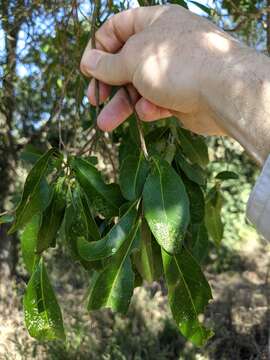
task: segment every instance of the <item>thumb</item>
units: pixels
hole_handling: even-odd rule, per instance
[[[126,63],[123,59],[121,52],[114,54],[108,53],[100,50],[94,49],[87,49],[83,55],[80,66],[81,72],[86,76],[91,76],[98,79],[107,84],[114,85],[122,85],[130,82],[129,75],[127,69]]]

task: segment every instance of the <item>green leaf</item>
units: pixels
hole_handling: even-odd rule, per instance
[[[166,151],[166,147],[168,146],[168,139],[170,134],[168,126],[163,126],[161,127],[156,127],[150,132],[146,135],[145,139],[147,146],[148,153],[153,156],[156,155],[163,157],[164,152]]]
[[[90,207],[89,202],[87,198],[81,189],[79,189],[80,198],[83,212],[84,218],[87,228],[87,232],[88,236],[86,237],[90,238],[95,241],[100,239],[100,234],[99,229],[93,217]]]
[[[190,222],[193,224],[197,223],[201,223],[204,219],[205,213],[205,205],[204,194],[201,189],[201,187],[197,184],[189,180],[187,177],[183,176],[182,178],[189,198],[190,210]]]
[[[62,222],[64,216],[66,203],[65,177],[58,179],[53,189],[53,193],[51,202],[43,214],[41,226],[38,235],[36,250],[39,254],[51,246],[55,246],[57,234]]]
[[[177,4],[187,9],[188,9],[188,7],[186,1],[182,0],[170,0],[169,3],[173,4]]]
[[[56,339],[65,340],[65,335],[62,318],[61,311],[49,280],[47,272],[42,259],[37,265],[33,273],[27,286],[26,292],[23,299],[24,313],[26,326],[30,335],[40,341],[45,340],[54,340]]]
[[[92,207],[98,212],[107,218],[110,218],[118,215],[119,208],[124,201],[119,187],[117,184],[107,184],[104,182],[100,173],[92,164],[84,159],[78,157],[73,159],[72,164],[77,180],[87,196]]]
[[[122,217],[128,210],[132,204],[132,202],[126,202],[120,207],[119,212],[119,217]]]
[[[223,237],[224,227],[221,219],[222,197],[217,187],[215,185],[209,192],[206,198],[205,211],[205,223],[207,230],[209,234],[212,238],[217,246],[219,246]]]
[[[81,196],[82,194],[78,186],[72,191],[68,190],[67,200],[68,204],[65,211],[64,222],[64,233],[66,244],[72,257],[74,261],[78,261],[86,270],[94,269],[99,271],[101,264],[95,261],[91,262],[85,261],[79,254],[77,246],[77,242],[79,238],[83,238],[87,243],[93,240],[93,232],[89,233],[89,223],[87,219],[84,207],[82,201]]]
[[[168,252],[173,254],[179,252],[181,249],[183,239],[190,219],[189,208],[189,200],[182,180],[172,167],[165,161],[154,157],[153,159],[152,170],[146,181],[143,192],[143,198],[144,214],[152,233],[159,244]]]
[[[161,255],[161,251],[160,247],[153,238],[150,230],[145,220],[144,219],[142,223],[141,238],[141,245],[139,251],[133,254],[133,257],[136,268],[143,279],[150,283],[157,280],[161,277],[163,268]]]
[[[135,276],[134,275],[130,258],[130,253],[136,242],[136,237],[138,229],[140,225],[140,221],[139,220],[115,256],[111,258],[102,272],[98,276],[94,283],[90,293],[88,305],[88,311],[95,310],[102,308],[110,308],[114,311],[125,313],[127,312],[131,298],[133,293]]]
[[[164,139],[168,140],[169,132],[169,128],[167,124],[164,126],[160,126],[156,127],[156,125],[153,130],[146,134],[148,135],[145,136],[145,140],[147,144],[159,142],[160,140],[166,138]],[[163,149],[162,147],[163,151],[165,148]]]
[[[181,155],[180,151],[178,151],[176,157],[176,162],[177,164],[185,174],[187,178],[201,186],[205,185],[206,181],[206,174],[202,168],[199,165],[195,164],[191,164]]]
[[[35,264],[39,258],[39,257],[36,253],[36,248],[38,233],[40,228],[41,220],[41,215],[34,215],[31,220],[26,226],[20,237],[22,256],[25,266],[27,270],[31,275]]]
[[[49,192],[49,188],[46,181],[44,177],[45,177],[49,164],[49,162],[53,155],[58,154],[55,149],[51,149],[39,159],[33,167],[27,176],[21,200],[16,210],[16,215],[15,222],[9,231],[10,234],[21,228],[33,217],[36,213],[44,211],[49,204],[50,199]]]
[[[5,215],[1,215],[0,218],[0,226],[1,224],[10,223],[14,221],[14,216],[10,214],[3,214]]]
[[[119,249],[129,235],[132,228],[137,217],[137,212],[136,210],[137,202],[134,202],[128,210],[105,236],[101,239],[97,241],[92,242],[88,242],[82,237],[78,237],[77,242],[78,252],[81,257],[87,261],[92,261],[101,259],[109,257],[115,254]]]
[[[133,201],[139,198],[142,192],[145,181],[149,171],[149,163],[145,160],[144,155],[141,153],[137,156],[132,155],[125,158],[122,163],[120,170],[120,176],[119,180],[120,188],[124,197],[128,200]]]
[[[162,255],[166,282],[168,289],[168,297],[173,317],[182,334],[196,346],[203,346],[214,333],[210,330],[205,328],[200,322],[198,318],[199,314],[203,313],[205,308],[212,296],[210,287],[199,266],[188,250],[183,249],[180,254],[171,256],[164,251],[162,251]]]
[[[119,162],[120,166],[121,166],[125,158],[131,155],[135,156],[139,156],[140,152],[139,149],[129,136],[126,137],[128,138],[124,138],[121,142],[121,143],[119,147]]]
[[[141,287],[143,284],[143,279],[139,273],[137,269],[134,265],[135,264],[131,264],[133,265],[132,267],[134,274],[134,288],[139,287]]]
[[[77,241],[78,237],[86,235],[84,226],[83,226],[81,218],[76,209],[72,204],[68,204],[65,210],[64,221],[63,220],[64,229],[64,236],[66,244],[73,261],[77,261],[81,263],[82,266],[86,269],[88,269],[88,263],[83,261],[78,252],[77,245]]]
[[[175,156],[176,150],[176,145],[173,143],[169,143],[166,147],[166,149],[164,155],[164,160],[165,160],[170,164],[171,164]]]
[[[96,165],[98,164],[98,158],[95,156],[88,156],[84,157],[84,159],[91,163],[91,164],[95,166]]]
[[[56,85],[61,89],[63,85],[63,82],[61,78],[58,78],[56,81]]]
[[[229,171],[223,171],[219,173],[214,177],[217,179],[222,180],[239,179],[238,173],[237,175],[235,172]]]
[[[199,223],[201,224],[191,224],[189,231],[190,232],[187,237],[188,248],[194,257],[200,264],[204,262],[207,257],[209,252],[210,246],[207,229],[204,223]]]
[[[139,7],[140,5],[142,7],[147,5],[144,0],[138,0]]]
[[[180,142],[180,146],[181,146],[184,152],[191,162],[200,165],[204,169],[209,162],[208,151],[208,150],[207,146],[202,136],[196,135],[187,130],[186,130],[182,128],[178,128],[178,134]]]
[[[134,114],[132,114],[127,120],[127,121],[129,125],[128,127],[129,133],[130,138],[135,145],[139,150],[140,146],[140,137],[137,124],[137,120]]]
[[[190,0],[189,1],[189,3],[191,3],[195,5],[210,16],[211,16],[211,9],[208,7],[196,1]]]
[[[34,196],[30,195],[29,200],[25,206],[22,211],[16,211],[15,223],[14,223],[9,231],[9,234],[12,233],[18,229],[23,227],[31,220],[34,215],[41,214],[49,205],[52,198],[52,194],[51,189],[48,184],[45,178],[42,178],[35,190],[33,195]]]
[[[43,154],[41,151],[31,144],[27,144],[29,145],[26,145],[20,155],[20,158],[26,162],[31,164],[35,164],[40,158]]]

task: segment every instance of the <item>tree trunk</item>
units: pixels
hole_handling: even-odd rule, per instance
[[[6,134],[2,142],[0,150],[0,165],[1,177],[4,181],[0,181],[0,192],[1,196],[0,203],[0,212],[4,211],[5,202],[8,195],[9,195],[10,185],[12,182],[12,168],[16,170],[17,164],[17,151],[15,141],[12,132],[14,117],[15,96],[14,91],[14,87],[16,72],[16,54],[18,35],[22,22],[22,18],[18,12],[16,6],[9,9],[10,1],[2,0],[1,6],[3,21],[2,19],[2,24],[5,35],[5,66],[6,72],[3,78],[3,97],[1,100],[1,108],[5,121],[5,130]],[[10,271],[10,275],[13,276],[16,274],[16,267],[18,260],[18,238],[17,234],[9,235],[7,234],[8,226],[3,226],[1,230],[1,247],[7,249],[9,253],[8,260]],[[13,16],[10,16],[10,11],[14,11]]]

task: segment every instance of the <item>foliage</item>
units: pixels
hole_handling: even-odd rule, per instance
[[[266,0],[224,0],[216,3],[216,17],[221,25],[227,30],[241,39],[251,46],[257,47],[262,51],[269,51],[269,37],[264,30],[268,27],[268,12],[267,8],[269,5]]]
[[[88,311],[107,307],[126,314],[135,288],[145,282],[164,279],[167,287],[172,314],[181,333],[196,345],[201,346],[212,336],[211,330],[205,328],[199,319],[212,295],[210,288],[200,266],[207,257],[211,240],[219,247],[223,236],[223,224],[221,220],[222,200],[221,190],[224,182],[236,180],[236,175],[224,169],[210,171],[208,151],[205,139],[180,128],[175,118],[153,124],[143,124],[141,130],[134,115],[111,135],[100,134],[95,125],[96,117],[94,109],[86,103],[85,94],[86,81],[77,70],[80,58],[89,36],[89,20],[80,14],[84,13],[84,6],[75,2],[72,6],[59,2],[45,5],[37,1],[33,7],[27,7],[25,17],[20,14],[20,6],[15,14],[22,23],[16,27],[17,33],[12,35],[16,42],[20,28],[28,35],[28,41],[20,57],[13,53],[19,69],[31,68],[25,76],[18,76],[12,66],[3,76],[1,95],[10,100],[16,96],[16,104],[3,101],[6,132],[2,134],[1,154],[8,153],[7,159],[1,155],[7,181],[20,163],[19,154],[27,167],[33,165],[26,179],[20,202],[15,211],[1,216],[0,223],[8,223],[15,218],[9,234],[21,232],[22,257],[30,277],[24,297],[24,308],[26,324],[30,335],[42,340],[61,339],[65,338],[61,312],[46,269],[46,256],[57,243],[61,245],[59,234],[64,234],[64,246],[77,266],[82,266],[91,280],[88,295]],[[109,15],[122,9],[123,5],[102,3],[96,25],[100,25]],[[186,7],[192,2],[207,14],[213,13],[195,1],[171,1]],[[13,43],[7,36],[7,46],[3,59],[9,65],[12,54],[9,50]],[[32,21],[35,18],[45,22],[45,30],[38,32]],[[2,189],[3,198],[14,195],[12,188]],[[144,136],[149,156],[145,155],[139,136]],[[11,35],[11,20],[6,26],[7,34]],[[12,6],[4,15],[9,19]],[[101,172],[102,160],[107,168]],[[31,39],[32,28],[36,37]],[[142,1],[141,6],[150,5]],[[223,7],[230,6],[225,1]]]
[[[63,329],[61,313],[47,275],[44,260],[44,252],[55,245],[58,231],[63,227],[65,235],[65,242],[74,261],[81,264],[87,271],[94,271],[88,295],[88,311],[107,307],[119,312],[126,313],[135,287],[143,280],[152,281],[156,278],[160,279],[163,273],[167,284],[172,312],[181,332],[196,345],[203,345],[212,334],[210,330],[205,329],[199,321],[199,315],[212,297],[210,288],[195,258],[199,259],[194,238],[202,225],[204,232],[200,232],[200,242],[208,242],[207,230],[215,242],[220,242],[223,228],[220,218],[219,185],[222,180],[234,177],[235,173],[223,172],[216,176],[216,185],[208,192],[206,186],[206,173],[200,165],[205,167],[208,161],[207,148],[202,137],[193,135],[177,126],[175,119],[171,119],[162,124],[144,126],[145,135],[148,139],[149,155],[146,159],[140,149],[140,144],[133,142],[128,123],[123,130],[123,137],[128,138],[133,145],[136,155],[123,157],[120,173],[120,187],[115,183],[106,183],[101,173],[88,157],[63,153],[53,148],[48,151],[38,159],[27,176],[21,200],[15,212],[15,219],[10,231],[25,228],[21,241],[24,259],[28,270],[32,274],[24,298],[24,307],[26,323],[30,334],[40,339],[63,338]],[[46,192],[37,191],[42,183],[46,184]],[[161,134],[158,138],[152,135],[158,130]],[[159,143],[164,143],[165,147],[160,152]],[[211,200],[211,208],[206,204]],[[218,220],[212,223],[209,218]],[[197,163],[192,166],[191,160]]]

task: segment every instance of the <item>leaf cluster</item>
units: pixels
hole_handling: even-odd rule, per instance
[[[72,260],[87,271],[91,280],[88,295],[87,307],[89,311],[106,308],[123,313],[127,313],[134,289],[145,281],[151,283],[164,277],[172,314],[182,334],[196,345],[203,346],[213,333],[200,322],[199,317],[212,297],[210,287],[201,269],[200,265],[207,256],[209,245],[209,237],[219,246],[224,229],[221,219],[222,196],[220,192],[220,182],[236,178],[236,174],[226,171],[219,173],[213,181],[214,185],[208,191],[206,169],[209,160],[208,151],[204,138],[179,127],[176,119],[172,118],[165,123],[143,126],[149,155],[147,160],[141,150],[132,119],[124,127],[119,149],[119,182],[107,183],[98,168],[96,159],[88,156],[66,155],[53,147],[42,155],[35,153],[35,163],[26,179],[20,203],[16,209],[13,223],[9,231],[22,230],[21,241],[22,255],[26,268],[31,276],[24,297],[25,322],[30,335],[40,340],[64,339],[65,335],[61,312],[46,269],[45,252],[56,246],[59,232],[64,233],[65,243]],[[5,214],[0,221],[9,223],[13,219]]]
[[[149,157],[141,150],[139,133],[133,116],[112,134],[112,140],[118,150],[119,173],[118,180],[113,183],[105,181],[97,160],[91,156],[92,142],[90,147],[78,152],[71,145],[79,147],[77,127],[79,118],[90,137],[95,118],[93,108],[89,113],[84,104],[84,78],[75,70],[88,36],[72,8],[69,18],[60,10],[61,26],[57,27],[54,36],[39,36],[39,49],[31,48],[23,58],[24,63],[38,64],[45,77],[38,87],[32,76],[20,80],[30,102],[31,117],[26,114],[27,119],[39,119],[38,114],[49,113],[51,99],[55,100],[56,106],[49,118],[50,130],[55,130],[53,138],[45,135],[52,148],[42,154],[29,144],[22,154],[22,158],[34,164],[26,179],[20,202],[13,215],[7,213],[0,217],[0,223],[12,223],[9,233],[20,231],[21,247],[23,260],[30,277],[23,300],[25,322],[30,335],[40,340],[66,339],[61,311],[46,266],[46,254],[58,245],[66,247],[72,260],[89,274],[90,284],[87,296],[87,309],[91,311],[107,308],[118,312],[127,313],[132,297],[134,288],[148,282],[163,280],[168,290],[168,298],[173,317],[181,333],[197,346],[203,346],[213,333],[201,323],[200,317],[212,296],[210,287],[200,267],[208,254],[209,245],[212,240],[218,247],[223,237],[221,182],[237,178],[234,173],[227,171],[222,172],[209,182],[207,177],[208,151],[204,138],[179,127],[175,118],[156,124],[141,124]],[[189,3],[195,5],[209,15],[209,9],[195,1],[171,1],[187,8]],[[62,118],[66,120],[64,139],[60,139]],[[122,7],[113,5],[107,13],[117,11]],[[72,62],[66,60],[69,53],[76,54]],[[34,106],[40,93],[42,106]],[[151,5],[148,1],[140,0],[140,6]],[[58,143],[65,149],[60,151],[53,147]],[[59,62],[59,52],[63,53],[63,63]],[[64,235],[64,244],[60,243],[60,233]],[[105,139],[96,137],[96,143]],[[76,122],[70,121],[75,115]],[[46,132],[46,125],[41,132]],[[76,88],[76,96],[72,92]]]

